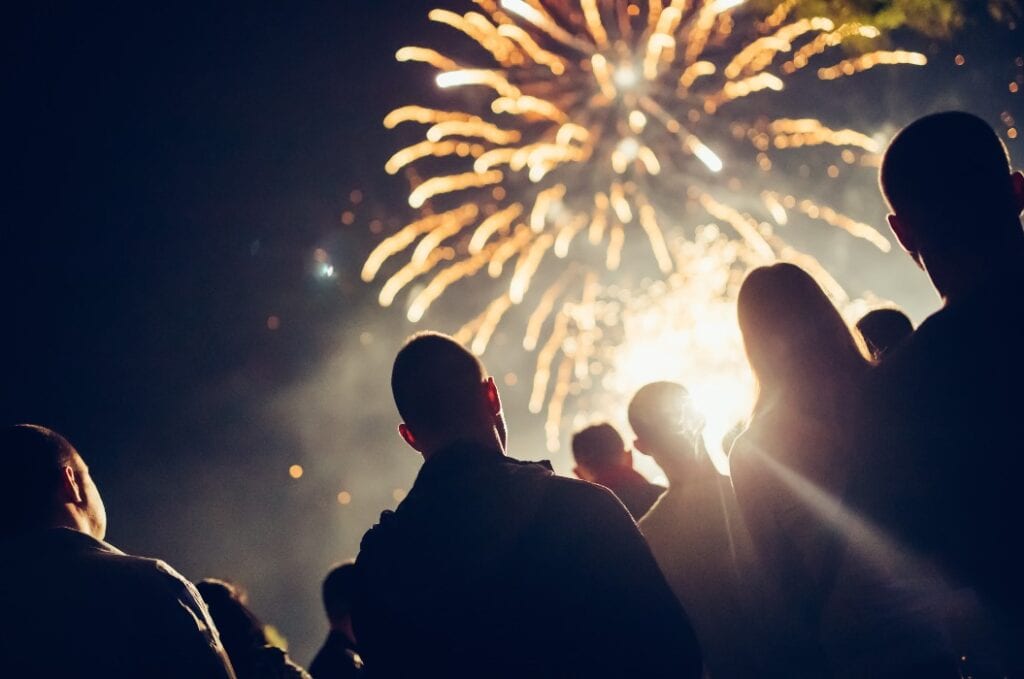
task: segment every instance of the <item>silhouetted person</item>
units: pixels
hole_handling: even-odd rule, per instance
[[[358,585],[355,565],[351,561],[334,567],[328,574],[323,583],[322,590],[322,597],[330,628],[327,639],[310,666],[310,673],[314,679],[345,679],[362,676],[362,660],[358,653],[352,623],[352,608]]]
[[[196,584],[197,589],[207,605],[220,634],[222,642],[238,679],[310,679],[303,669],[292,662],[285,651],[270,644],[263,624],[247,606],[245,593],[232,584],[218,579],[203,579]]]
[[[0,661],[5,677],[189,677],[222,679],[234,676],[208,611],[192,584],[162,561],[129,556],[104,541],[107,522],[103,501],[82,457],[68,441],[51,430],[32,425],[18,425],[0,429],[0,458],[4,481],[0,504],[4,519],[0,549]]]
[[[669,583],[689,615],[704,654],[706,667],[712,677],[762,677],[765,669],[758,664],[754,611],[748,602],[748,592],[756,589],[757,572],[750,538],[741,517],[730,480],[716,470],[704,448],[701,436],[704,420],[695,409],[685,388],[675,382],[655,382],[642,387],[629,402],[628,419],[636,436],[635,449],[652,457],[666,474],[670,486],[638,524]]]
[[[1020,482],[1024,475],[1024,458],[1019,425],[1024,402],[1024,240],[1020,218],[1024,198],[1024,176],[1011,170],[1006,149],[986,122],[966,113],[950,112],[928,116],[908,126],[894,138],[882,161],[881,186],[892,212],[888,219],[897,239],[930,278],[943,303],[941,309],[924,321],[905,345],[886,359],[875,373],[862,410],[867,438],[858,442],[864,463],[849,496],[852,503],[908,549],[938,564],[954,586],[974,596],[984,613],[994,617],[1005,648],[1003,672],[1024,672],[1024,560],[1019,527],[1024,519]]]
[[[623,503],[635,519],[639,520],[665,491],[665,487],[651,483],[633,468],[633,457],[619,433],[611,424],[601,423],[587,427],[573,435],[571,444],[576,466],[573,471],[581,479],[604,486],[613,492]]]
[[[497,388],[476,358],[448,336],[430,333],[413,336],[395,357],[391,386],[402,422],[398,430],[407,443],[423,455],[425,463],[406,499],[365,535],[356,563],[360,586],[352,619],[361,652],[373,676],[538,677],[592,676],[599,677],[699,677],[702,668],[700,652],[687,619],[628,512],[610,492],[599,486],[554,475],[548,466],[511,459],[505,455],[506,431]]]
[[[848,531],[853,529],[841,512],[841,498],[849,470],[859,452],[852,448],[846,433],[860,425],[853,420],[853,407],[871,368],[854,334],[812,276],[792,264],[778,264],[753,270],[741,285],[737,300],[738,318],[747,357],[759,387],[747,430],[736,439],[730,460],[736,495],[760,559],[781,592],[783,606],[772,615],[779,627],[791,629],[792,648],[784,648],[796,674],[819,676],[943,676],[942,671],[956,671],[950,656],[944,654],[941,637],[929,624],[899,617],[902,608],[891,614],[888,609],[902,603],[903,571],[879,575],[846,558]]]
[[[870,311],[857,322],[856,327],[863,338],[874,360],[878,360],[898,347],[911,336],[914,330],[912,323],[908,316],[900,310],[895,308],[881,308]]]

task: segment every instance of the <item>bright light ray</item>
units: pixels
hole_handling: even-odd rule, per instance
[[[834,531],[840,543],[835,548],[843,557],[838,565],[835,579],[841,592],[844,586],[859,592],[874,591],[881,595],[860,600],[860,605],[869,607],[859,611],[861,621],[891,620],[893,624],[887,634],[887,642],[892,640],[893,630],[897,630],[920,643],[924,638],[935,644],[944,644],[946,631],[937,614],[941,607],[956,602],[957,615],[967,617],[984,615],[976,600],[968,600],[943,578],[938,569],[861,516],[850,510],[846,504],[816,483],[767,452],[750,445],[742,445],[743,452],[754,457],[762,469],[768,471],[797,504],[803,507],[812,520],[820,521],[824,529]],[[848,625],[851,620],[836,621],[829,619],[827,608],[822,623],[826,628],[832,624]]]

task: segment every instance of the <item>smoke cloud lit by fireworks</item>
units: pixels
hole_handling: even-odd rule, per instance
[[[378,301],[386,307],[408,292],[407,317],[416,323],[450,288],[482,274],[505,282],[501,293],[488,302],[470,296],[478,311],[454,334],[481,354],[511,308],[527,306],[522,346],[536,355],[530,410],[547,410],[548,446],[556,448],[566,399],[595,387],[620,391],[640,385],[614,384],[598,375],[623,375],[640,339],[627,321],[646,314],[642,337],[662,336],[682,315],[701,331],[685,342],[697,357],[716,351],[735,319],[716,310],[734,299],[735,285],[692,285],[693,276],[740,276],[752,265],[785,259],[806,267],[838,303],[848,302],[848,294],[816,258],[791,246],[778,232],[795,220],[840,229],[886,252],[891,244],[877,229],[818,201],[780,189],[778,157],[818,149],[816,174],[835,178],[840,165],[873,169],[883,141],[864,131],[842,128],[812,117],[774,117],[770,113],[792,79],[815,79],[826,97],[833,82],[884,65],[925,65],[925,55],[900,49],[851,54],[842,47],[848,40],[872,41],[881,35],[872,25],[838,24],[826,17],[795,18],[793,0],[780,3],[765,16],[745,9],[743,0],[616,2],[600,0],[476,0],[478,11],[431,10],[428,19],[450,27],[459,47],[445,52],[427,45],[398,49],[397,60],[424,63],[436,71],[437,102],[402,106],[385,116],[385,127],[420,125],[425,138],[392,154],[385,170],[410,176],[409,205],[420,214],[380,242],[365,261],[361,276],[368,283],[383,278]],[[665,293],[686,283],[684,310],[670,297],[618,294],[613,273],[628,267],[648,268]],[[628,238],[646,241],[646,261],[623,259]],[[689,384],[715,382],[704,360],[687,374]],[[535,290],[542,267],[562,269]]]

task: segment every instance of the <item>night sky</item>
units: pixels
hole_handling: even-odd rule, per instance
[[[383,174],[384,160],[400,145],[379,123],[387,110],[428,97],[430,84],[392,58],[397,47],[450,37],[425,21],[429,1],[338,0],[298,4],[264,2],[88,5],[39,3],[4,22],[5,195],[2,220],[4,352],[1,421],[35,421],[65,433],[88,461],[108,506],[110,541],[129,552],[162,557],[192,579],[213,576],[236,580],[249,589],[253,608],[288,637],[298,662],[308,663],[326,630],[319,607],[319,580],[333,562],[355,555],[362,532],[412,483],[419,459],[400,443],[387,381],[394,352],[412,328],[397,309],[381,310],[358,276],[363,259],[380,236],[370,233],[369,221],[408,219],[403,181]],[[958,107],[983,115],[1006,137],[1005,110],[1024,125],[1023,93],[1011,94],[1007,84],[1020,78],[1021,29],[995,26],[980,14],[953,43],[936,43],[913,35],[900,42],[928,52],[933,64],[917,73],[875,78],[884,95],[863,98],[863,119],[889,131],[930,110]],[[937,303],[911,264],[894,252],[879,268],[846,264],[859,288],[877,270],[882,290],[921,320]],[[506,393],[514,454],[526,458],[542,457],[541,419],[526,414],[524,392]],[[328,280],[316,275],[316,248],[329,253],[336,275]],[[486,357],[494,373],[521,368],[522,357]],[[881,221],[882,207],[868,186],[869,212]],[[1020,137],[1009,145],[1018,167],[1024,155]],[[302,478],[288,476],[292,464],[303,465]],[[338,503],[340,491],[351,492],[351,503]]]

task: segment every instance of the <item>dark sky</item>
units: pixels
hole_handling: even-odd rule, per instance
[[[320,638],[318,580],[334,560],[354,556],[361,534],[415,475],[417,460],[398,443],[387,382],[391,356],[410,328],[396,310],[379,311],[357,271],[373,240],[365,226],[369,214],[402,203],[400,180],[385,179],[381,167],[396,144],[379,125],[384,112],[417,99],[410,73],[391,59],[396,48],[423,35],[429,1],[337,0],[329,2],[34,4],[3,23],[6,191],[2,218],[4,351],[0,420],[41,422],[68,435],[90,463],[108,504],[111,541],[129,551],[164,557],[190,577],[233,577],[250,588],[255,609],[289,636],[300,662],[308,662]],[[954,45],[933,46],[937,68],[906,91],[888,92],[862,115],[898,125],[937,106],[974,109],[995,124],[1002,109],[1024,118],[1020,96],[1009,98],[1004,87],[1016,75],[1010,57],[1021,34],[980,22],[959,38],[973,71],[947,91]],[[329,282],[311,275],[312,251],[328,248],[339,274]],[[293,462],[305,466],[304,478],[293,482],[286,473]],[[352,505],[342,507],[334,499],[341,489],[352,491]],[[918,296],[906,302],[918,313],[932,302]],[[519,406],[509,417],[537,428]],[[358,215],[353,227],[340,223],[346,209]],[[365,192],[359,206],[350,199],[354,188]],[[267,329],[268,316],[280,318],[279,330]],[[1011,147],[1020,164],[1021,140]]]
[[[364,301],[349,269],[365,256],[367,238],[344,233],[339,217],[349,206],[349,192],[380,172],[387,150],[367,138],[383,136],[379,118],[402,97],[391,63],[397,42],[408,41],[414,25],[402,19],[407,4],[423,16],[422,4],[336,1],[290,5],[280,2],[82,5],[41,3],[5,25],[7,139],[3,236],[4,354],[2,420],[41,422],[68,435],[90,463],[108,504],[111,540],[125,549],[164,557],[189,576],[237,578],[252,589],[255,608],[296,638],[303,663],[319,639],[318,579],[333,561],[354,555],[359,537],[381,508],[393,504],[390,487],[377,499],[353,489],[358,520],[345,525],[334,495],[347,484],[343,474],[329,464],[322,494],[287,478],[290,463],[308,464],[294,434],[267,420],[275,398],[318,366]],[[323,285],[309,276],[311,251],[323,243],[334,244],[340,270],[338,284]],[[337,395],[340,413],[376,398],[389,407],[387,391]],[[415,458],[395,452],[407,464],[406,485],[415,469]],[[332,450],[345,459],[379,444],[368,440],[363,451]],[[281,317],[280,331],[266,329],[269,315]]]

